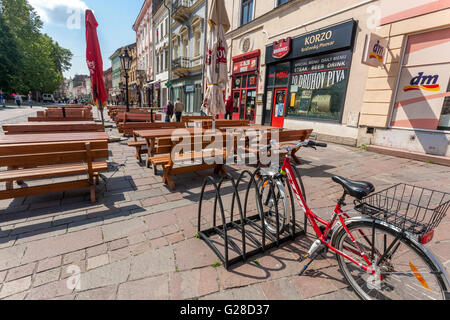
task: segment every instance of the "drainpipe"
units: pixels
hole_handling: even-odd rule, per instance
[[[208,10],[208,1],[210,0],[205,0],[205,9],[204,30],[204,43],[203,54],[202,73],[202,83],[201,85],[202,89],[202,93],[201,104],[203,104],[205,93],[205,86],[204,88],[205,82],[205,71],[206,65],[205,61],[206,57],[207,41],[208,15],[209,15]]]
[[[166,4],[166,0],[164,0],[163,3],[166,8],[168,12],[168,30],[169,28],[168,45],[168,82],[171,82],[172,62],[172,43],[171,15],[171,10]],[[168,89],[168,101],[172,101],[172,86],[170,88],[166,88]]]

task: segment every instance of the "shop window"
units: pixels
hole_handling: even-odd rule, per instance
[[[256,87],[257,83],[257,76],[255,75],[251,75],[250,77],[249,75],[248,82],[248,86],[249,88],[253,88]]]
[[[408,37],[406,50],[400,75],[399,84],[395,101],[391,123],[391,127],[434,130],[450,130],[450,58],[447,56],[450,51],[450,28],[434,31],[420,34]]]
[[[350,68],[351,55],[351,51],[346,51],[294,61],[290,85],[290,94],[287,99],[288,114],[289,116],[340,121],[342,112],[344,105]]]
[[[244,25],[252,21],[253,19],[253,0],[242,0],[241,9],[241,25]]]

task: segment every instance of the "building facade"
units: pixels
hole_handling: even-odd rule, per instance
[[[103,76],[107,95],[107,104],[110,105],[112,104],[112,90],[113,92],[112,83],[112,68],[110,68],[105,71],[104,72]]]
[[[424,0],[415,7],[403,0],[395,2],[384,0],[348,0],[336,1],[316,0],[312,1],[296,0],[285,1],[279,0],[269,1],[237,0],[225,1],[232,28],[227,34],[230,82],[227,90],[234,98],[234,118],[291,129],[312,128],[319,139],[351,145],[373,144],[441,155],[450,155],[448,146],[449,78],[450,73],[448,53],[450,5],[448,1]],[[366,44],[377,37],[388,44],[383,56],[378,52],[368,52],[380,60],[380,67],[375,67],[363,63],[363,58],[370,48]]]
[[[135,66],[136,52],[135,54],[136,47],[136,43],[135,43],[122,47],[116,50],[110,58],[112,67],[112,92],[111,96],[113,104],[125,104],[126,99],[125,92],[126,88],[125,77],[124,78],[125,72],[122,68],[120,56],[124,53],[126,48],[128,50],[128,54],[132,56],[134,64]],[[128,72],[129,78],[129,100],[131,103],[131,86],[130,88],[131,79],[136,77],[136,68],[132,69]]]
[[[153,54],[152,31],[152,0],[146,0],[143,5],[133,26],[133,30],[136,32],[137,62],[137,83],[139,98],[143,106],[149,106],[149,102],[153,101],[153,87],[151,83],[153,79]]]
[[[204,67],[204,50],[205,30],[207,14],[206,13],[206,0],[173,0],[172,17],[172,80],[173,100],[180,98],[185,105],[186,109],[186,113],[199,113],[202,102],[203,94],[203,88],[202,83]]]
[[[155,0],[152,2],[153,18],[152,32],[153,42],[153,73],[154,75],[152,83],[154,90],[153,98],[154,98],[153,107],[161,107],[165,106],[170,98],[170,94],[169,89],[166,85],[169,79],[169,15],[168,10],[164,4],[164,1],[160,0]],[[170,9],[171,6],[170,1],[167,4]]]

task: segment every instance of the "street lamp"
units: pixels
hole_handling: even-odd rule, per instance
[[[129,112],[129,102],[128,83],[128,79],[129,77],[128,72],[131,68],[132,61],[132,57],[128,54],[128,49],[125,49],[123,54],[120,57],[122,69],[125,71],[126,89],[126,111]]]

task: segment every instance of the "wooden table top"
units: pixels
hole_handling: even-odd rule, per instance
[[[261,125],[251,125],[249,126],[222,126],[218,129],[221,130],[226,130],[231,129],[248,131],[251,130],[261,131],[266,130],[278,130],[282,131],[285,129],[276,127]]]
[[[188,135],[192,135],[196,132],[202,133],[206,131],[205,129],[195,128],[174,128],[170,129],[162,129],[140,130],[135,130],[134,133],[137,137],[140,137],[146,139],[150,139],[161,138],[170,137],[176,132],[178,132],[180,136],[188,134]]]
[[[28,122],[24,123],[6,124],[2,124],[3,128],[7,127],[11,128],[27,126],[35,127],[39,127],[44,126],[49,127],[68,126],[74,125],[81,126],[90,126],[98,124],[94,121],[56,121],[48,122],[42,121],[44,122]]]
[[[35,143],[56,142],[84,141],[103,140],[109,140],[108,134],[104,132],[69,132],[67,133],[53,133],[31,134],[4,135],[0,135],[0,145],[11,144],[31,144]]]

